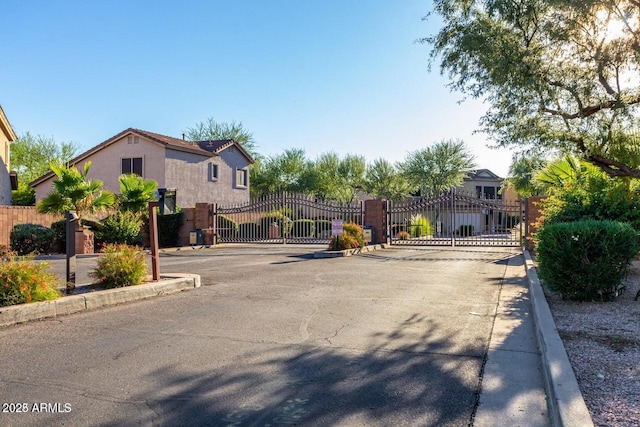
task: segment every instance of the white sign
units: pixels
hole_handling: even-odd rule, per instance
[[[338,220],[334,219],[333,221],[332,219],[332,236],[338,236],[343,234],[343,220]]]

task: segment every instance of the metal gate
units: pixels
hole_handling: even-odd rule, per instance
[[[294,243],[327,244],[330,238],[333,219],[341,219],[346,223],[355,223],[363,226],[363,203],[357,200],[350,203],[327,201],[309,195],[284,193],[265,196],[251,201],[245,204],[233,206],[214,206],[213,222],[218,242],[225,243]]]
[[[474,194],[465,193],[460,190],[453,190],[440,195],[416,199],[404,204],[389,203],[387,217],[388,241],[395,245],[436,245],[459,246],[521,246],[524,227],[524,219],[523,204],[521,200],[510,200],[481,198]]]

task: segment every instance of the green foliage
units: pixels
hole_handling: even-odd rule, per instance
[[[188,128],[185,133],[187,138],[191,141],[234,140],[239,144],[254,158],[258,156],[256,150],[256,144],[253,137],[253,133],[244,128],[241,122],[232,121],[228,123],[224,122],[217,122],[210,116],[206,121],[197,123],[193,128]]]
[[[408,231],[412,237],[420,237],[433,235],[432,225],[428,219],[422,215],[418,214],[414,214],[410,219],[408,226]]]
[[[172,214],[159,215],[157,216],[158,240],[159,247],[173,247],[177,246],[180,228],[183,222],[183,211],[178,211]]]
[[[49,265],[44,262],[40,262],[36,263],[31,260],[18,261],[13,255],[8,254],[5,259],[0,259],[0,306],[7,306],[11,305],[56,299],[62,295],[57,288],[58,283],[55,275],[47,271]]]
[[[505,180],[504,184],[517,192],[519,196],[526,198],[527,197],[541,195],[543,191],[535,178],[539,171],[543,169],[547,164],[547,160],[539,155],[534,155],[528,156],[520,154],[513,157],[512,162],[509,168],[509,177]]]
[[[369,164],[366,169],[365,178],[363,182],[363,190],[368,194],[378,199],[383,199],[395,201],[402,201],[411,195],[412,189],[406,176],[401,173],[397,168],[385,159],[376,159],[373,164]]]
[[[281,211],[276,211],[269,213],[260,218],[259,227],[262,238],[273,238],[286,237],[290,235],[292,226],[292,220]],[[277,237],[273,234],[277,226]]]
[[[467,237],[475,235],[475,229],[474,225],[460,225],[456,231],[456,234],[462,237]]]
[[[142,283],[147,275],[146,257],[141,248],[120,244],[107,244],[103,250],[103,255],[99,257],[95,268],[89,276],[99,281],[99,286],[106,288],[114,288],[138,285]]]
[[[237,222],[230,218],[224,215],[217,215],[217,232],[220,237],[224,239],[228,238],[232,238],[236,236],[238,232],[238,226]]]
[[[362,227],[353,223],[347,223],[343,225],[343,234],[339,236],[332,236],[329,246],[330,250],[336,250],[336,239],[337,241],[337,250],[343,250],[361,248],[365,246],[364,236]]]
[[[63,220],[56,221],[51,224],[51,228],[54,233],[54,241],[53,245],[61,252],[66,254],[66,219],[61,219]]]
[[[122,211],[135,212],[139,217],[143,215],[148,207],[148,203],[156,200],[157,181],[151,180],[146,180],[135,174],[119,175],[120,190],[120,194],[118,198],[119,209]]]
[[[438,194],[462,184],[464,178],[475,166],[474,158],[468,150],[464,142],[459,140],[444,140],[430,147],[410,153],[401,165],[401,169],[404,175],[415,189],[419,189],[425,193]]]
[[[134,212],[128,210],[123,212],[118,212],[104,219],[98,227],[94,229],[96,245],[100,247],[107,244],[113,244],[142,245],[142,234],[141,229],[143,225],[143,220]]]
[[[50,171],[50,164],[52,161],[61,163],[65,163],[75,157],[78,151],[78,147],[73,143],[57,143],[53,139],[39,135],[35,136],[28,132],[18,137],[18,140],[10,144],[10,153],[11,167],[18,172],[20,182],[18,191],[25,191],[25,199],[21,200],[27,200],[27,192],[29,183]],[[28,204],[24,203],[20,203],[20,205],[33,205],[35,202],[35,190],[33,189],[34,201]]]
[[[38,254],[47,253],[54,241],[54,233],[52,229],[41,225],[33,224],[16,224],[13,228],[10,234],[10,241],[11,249],[19,255]]]
[[[68,211],[75,210],[80,222],[85,215],[92,215],[99,211],[105,210],[114,206],[117,200],[113,193],[102,190],[103,183],[99,180],[88,179],[88,173],[92,162],[88,161],[84,165],[83,171],[81,173],[77,168],[54,162],[50,165],[56,177],[53,181],[53,191],[38,202],[36,206],[37,211],[41,213],[54,213],[63,214]]]
[[[307,178],[309,168],[312,167],[311,162],[306,159],[306,155],[304,149],[287,149],[281,154],[269,157],[260,160],[255,168],[256,173],[252,175],[251,188],[253,195],[266,195],[281,192],[308,193],[314,190],[309,186],[310,182]]]
[[[443,22],[437,35],[422,40],[432,45],[431,60],[440,64],[441,72],[451,77],[450,88],[472,97],[484,100],[490,107],[481,120],[482,129],[497,145],[577,153],[602,168],[611,176],[640,176],[638,165],[638,138],[633,136],[639,126],[640,80],[631,78],[640,68],[636,42],[640,24],[640,11],[635,0],[622,0],[613,2],[562,0],[555,1],[533,0],[524,2],[507,0],[436,0],[433,11]]]
[[[292,233],[291,233],[293,237],[315,237],[315,224],[314,220],[308,219],[300,219],[293,221],[292,226]]]
[[[12,205],[17,206],[31,206],[35,205],[35,189],[27,186],[20,183],[17,190],[12,191]]]
[[[628,224],[611,221],[602,221],[588,220],[568,223],[547,224],[538,231],[536,236],[538,240],[537,255],[540,276],[551,290],[558,292],[565,298],[576,300],[589,301],[595,300],[604,301],[615,299],[624,288],[623,282],[630,269],[631,261],[637,257],[639,249],[638,233]]]

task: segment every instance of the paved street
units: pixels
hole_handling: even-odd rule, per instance
[[[0,400],[8,410],[8,404],[26,404],[27,413],[0,413],[0,425],[19,426],[65,425],[70,426],[184,425],[197,426],[273,426],[278,425],[339,426],[468,426],[476,406],[483,364],[508,263],[521,256],[516,248],[392,248],[347,258],[314,259],[312,253],[322,247],[287,245],[239,245],[164,253],[160,259],[161,272],[201,274],[202,288],[104,309],[0,329],[0,357],[4,366],[0,375]],[[94,258],[78,259],[78,282],[82,282]],[[64,275],[64,259],[50,260],[53,270]],[[53,413],[33,412],[34,404],[39,408],[60,410]]]

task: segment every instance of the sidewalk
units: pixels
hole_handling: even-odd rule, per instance
[[[557,331],[533,263],[528,252],[524,251],[523,257],[510,258],[506,271],[487,356],[478,407],[473,425],[477,427],[548,426],[585,427],[594,426],[582,396],[562,342]]]

